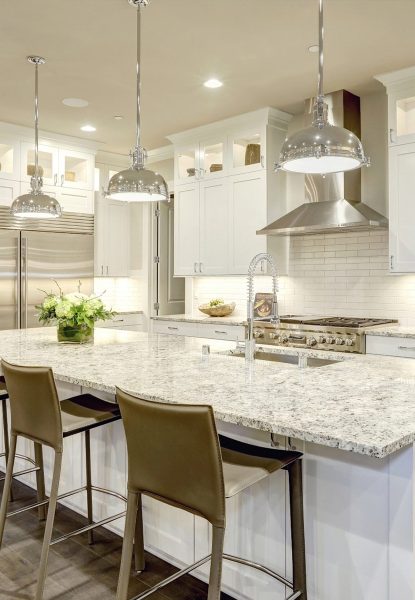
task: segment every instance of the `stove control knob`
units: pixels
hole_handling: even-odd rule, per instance
[[[254,329],[253,331],[253,335],[255,339],[263,338],[264,336],[264,330],[262,329]]]
[[[327,336],[326,341],[327,344],[334,344],[336,340],[335,339],[335,338],[331,336]]]
[[[347,338],[345,344],[348,346],[353,346],[354,344],[354,340],[351,338]]]
[[[343,345],[345,344],[345,340],[342,338],[336,338],[335,341],[336,345]]]
[[[278,341],[283,344],[287,343],[289,338],[288,337],[287,335],[281,335],[278,337]]]
[[[279,334],[274,332],[275,333],[270,333],[269,335],[269,339],[274,340],[276,340],[280,338]]]
[[[307,338],[306,342],[308,347],[311,347],[316,345],[317,344],[317,340],[313,337],[309,337],[311,338]]]
[[[325,336],[320,336],[318,342],[321,344],[330,343],[327,341]]]

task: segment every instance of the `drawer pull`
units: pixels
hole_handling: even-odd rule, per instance
[[[401,350],[408,350],[415,351],[415,346],[398,346],[398,349]]]
[[[171,330],[178,330],[178,327],[168,326],[168,329]]]
[[[114,319],[113,322],[124,322],[124,319]]]
[[[228,335],[228,332],[224,331],[215,330],[214,332],[215,334],[219,334]]]

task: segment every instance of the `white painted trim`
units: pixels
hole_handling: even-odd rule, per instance
[[[407,80],[415,78],[415,66],[413,66],[391,72],[375,75],[374,78],[382,83],[387,87],[390,86],[396,86],[401,84]]]
[[[67,148],[76,149],[83,148],[88,149],[88,151],[95,154],[98,148],[102,147],[104,143],[99,141],[92,141],[81,138],[40,130],[39,135],[39,144],[57,143],[62,148]],[[13,124],[0,121],[0,134],[20,138],[20,141],[24,141],[33,142],[34,138],[34,132],[33,128]]]
[[[274,108],[267,107],[258,110],[232,117],[227,119],[204,125],[178,133],[176,133],[166,136],[173,144],[180,144],[187,140],[199,140],[216,132],[221,132],[223,135],[223,130],[231,130],[241,128],[246,129],[247,126],[263,125],[264,123],[276,126],[283,126],[286,131],[287,124],[292,120],[292,115]]]

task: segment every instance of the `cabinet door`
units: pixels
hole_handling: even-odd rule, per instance
[[[0,179],[10,179],[16,181],[20,181],[20,143],[10,138],[0,136]]]
[[[394,145],[415,142],[415,83],[412,82],[402,90],[398,91],[394,91],[388,95],[388,111],[389,133],[389,144]]]
[[[228,165],[226,164],[227,148],[227,143],[226,136],[207,139],[200,142],[199,149],[199,178],[203,180],[220,178],[227,174]]]
[[[0,179],[0,206],[6,206],[10,207],[12,203],[20,194],[20,184],[21,183],[9,180],[4,180]]]
[[[267,216],[266,172],[258,172],[230,177],[229,194],[229,242],[230,246],[229,257],[230,261],[229,268],[229,274],[246,274],[251,259],[260,252],[267,252],[266,236],[256,235],[256,231],[264,226]]]
[[[104,275],[115,277],[129,277],[129,204],[126,202],[107,200],[105,238],[103,242],[107,250],[107,256]]]
[[[200,259],[199,272],[205,275],[219,275],[228,273],[228,258],[229,254],[228,241],[228,229],[229,225],[228,208],[229,203],[227,179],[223,178],[221,179],[205,181],[200,183]]]
[[[70,188],[86,190],[93,190],[94,184],[94,172],[95,160],[94,155],[87,153],[69,150],[59,149],[59,175],[58,184],[66,188]]]
[[[415,272],[415,204],[414,200],[415,186],[415,144],[407,144],[390,148],[389,197],[389,224],[390,246],[390,266],[392,272],[405,273]]]
[[[175,190],[175,218],[174,229],[175,233],[174,246],[174,272],[176,276],[182,275],[194,275],[199,272],[199,184],[195,181],[193,184],[177,186]]]
[[[175,164],[175,183],[181,185],[192,183],[197,179],[199,179],[200,174],[199,153],[199,145],[195,143],[190,143],[189,145],[181,146],[176,149],[174,162]]]
[[[69,212],[89,214],[94,214],[94,192],[85,190],[67,190],[63,188],[57,188],[57,193],[56,197],[61,205],[62,211]]]
[[[57,147],[41,144],[39,146],[39,165],[40,167],[44,185],[51,186],[61,185],[58,180],[59,168],[59,152]],[[29,182],[34,172],[35,155],[34,148],[34,143],[30,142],[22,142],[21,147],[21,182]]]
[[[265,144],[266,136],[265,128],[262,126],[255,129],[237,132],[230,136],[229,141],[229,161],[231,165],[230,173],[234,174],[241,174],[263,170],[266,163],[266,142]]]

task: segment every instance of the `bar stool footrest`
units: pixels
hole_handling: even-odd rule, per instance
[[[126,515],[126,511],[117,514],[106,518],[99,521],[75,530],[56,539],[51,541],[50,546],[54,545],[75,536],[89,531],[123,517]]]

